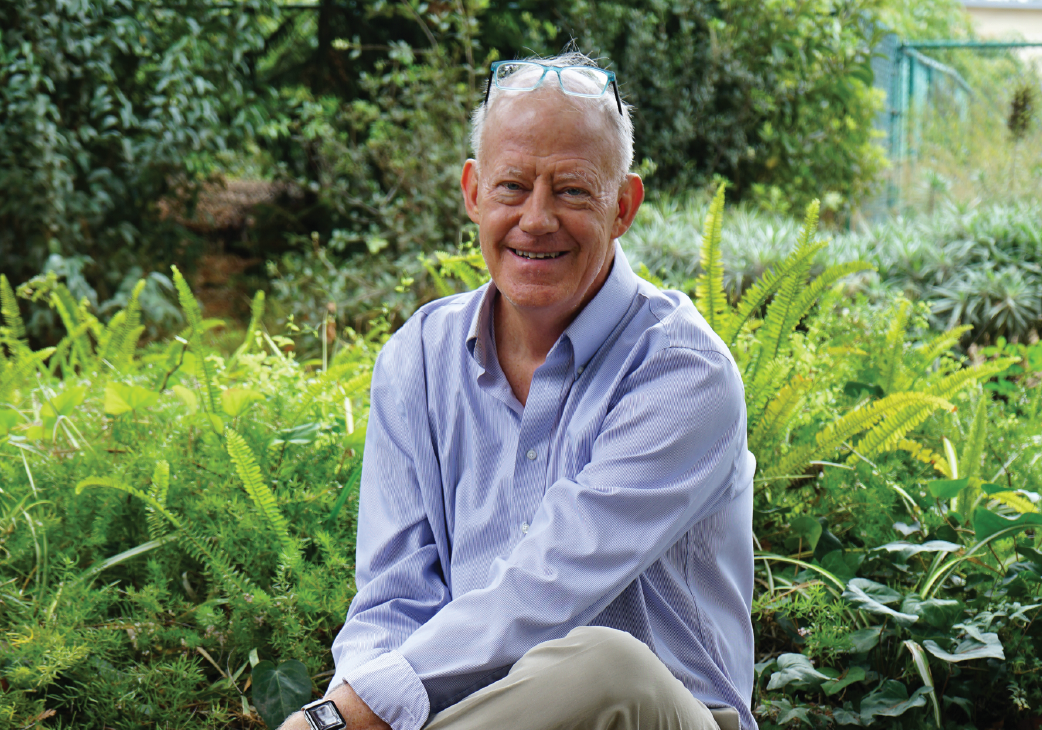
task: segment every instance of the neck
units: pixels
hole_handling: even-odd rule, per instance
[[[524,312],[519,310],[501,294],[497,294],[493,309],[495,339],[499,363],[515,395],[521,403],[525,404],[535,370],[544,363],[548,353],[574,318],[578,312],[562,314]]]

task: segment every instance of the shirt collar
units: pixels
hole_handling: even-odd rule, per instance
[[[568,338],[573,350],[573,375],[578,375],[608,337],[628,310],[638,290],[638,281],[619,243],[614,240],[614,261],[607,280],[595,296],[583,309],[561,336]],[[471,355],[484,370],[488,371],[488,358],[494,350],[491,343],[491,328],[492,306],[497,291],[494,282],[489,282],[473,315],[466,343]]]

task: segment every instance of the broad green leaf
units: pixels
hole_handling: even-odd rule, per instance
[[[41,414],[45,416],[55,417],[60,416],[69,416],[74,412],[75,408],[83,402],[87,392],[87,388],[80,386],[73,386],[66,389],[44,402],[40,410]]]
[[[814,689],[829,680],[828,676],[815,669],[808,658],[801,654],[793,653],[781,654],[777,659],[778,670],[772,674],[767,690],[781,689],[787,687],[794,689]]]
[[[987,632],[980,634],[982,641],[969,636],[958,643],[953,652],[944,651],[935,641],[927,640],[923,642],[925,648],[933,655],[947,662],[955,663],[986,658],[1005,659],[1003,648],[996,633]]]
[[[254,390],[237,388],[230,388],[221,392],[222,408],[226,414],[233,418],[237,417],[246,411],[251,404],[258,400],[263,400],[263,396],[258,392]]]
[[[159,398],[159,394],[140,386],[117,383],[110,383],[106,386],[105,393],[104,409],[107,414],[115,416],[149,407],[155,404]]]
[[[882,631],[882,627],[873,627],[862,629],[852,632],[848,637],[852,644],[852,649],[850,653],[860,654],[869,652],[879,644]]]
[[[844,674],[837,678],[823,683],[821,687],[825,694],[831,696],[841,691],[848,686],[856,682],[863,681],[866,676],[865,670],[861,667],[850,667]]]
[[[12,409],[4,409],[0,411],[0,437],[5,436],[16,426],[23,421],[18,412]]]
[[[895,603],[901,600],[901,594],[881,584],[862,578],[854,578],[848,584],[848,589],[841,595],[855,607],[868,612],[893,618],[901,625],[906,626],[917,621],[917,616],[896,611],[886,606],[887,603]]]
[[[939,499],[950,499],[957,496],[968,485],[969,479],[964,477],[963,479],[943,480],[934,480],[927,483],[927,488],[932,496]]]
[[[822,556],[821,563],[822,567],[831,572],[846,583],[856,576],[857,570],[864,558],[864,554],[849,552],[845,552],[841,550],[834,550]]]
[[[906,595],[901,607],[901,612],[917,615],[930,625],[939,628],[948,629],[961,618],[964,610],[964,604],[957,600],[932,598],[924,600],[914,593]]]
[[[892,542],[875,549],[879,551],[885,550],[891,553],[896,553],[899,562],[904,563],[911,557],[920,553],[944,552],[949,553],[961,550],[963,546],[944,540],[931,540],[925,543],[918,544],[901,541]]]
[[[983,540],[1004,529],[1016,526],[1028,528],[1034,525],[1042,525],[1042,514],[1032,513],[1019,515],[1012,519],[1001,516],[982,507],[973,512],[973,525],[977,541]]]
[[[271,442],[271,446],[279,445],[285,443],[297,445],[306,445],[312,442],[318,436],[320,425],[316,422],[310,422],[293,427],[280,430],[276,438]]]
[[[252,694],[253,702],[262,718],[269,728],[277,728],[291,714],[295,712],[311,698],[312,683],[306,667],[302,662],[295,660],[284,662],[277,666],[270,661],[265,660],[258,663],[252,670],[253,689]]]
[[[792,549],[797,549],[797,545],[802,545],[802,551],[813,551],[822,535],[823,529],[821,524],[814,518],[808,515],[800,515],[791,521],[786,543],[792,543]]]
[[[897,680],[887,680],[878,690],[862,698],[860,711],[862,724],[868,725],[876,716],[895,717],[900,716],[910,709],[925,706],[927,701],[925,695],[933,691],[931,687],[922,687],[918,689],[909,697],[906,686]]]
[[[861,726],[861,721],[860,716],[857,712],[844,708],[834,708],[832,711],[834,721],[839,725],[852,725]]]
[[[194,392],[181,385],[173,385],[172,390],[178,398],[184,402],[188,409],[190,414],[196,413],[198,409],[198,398]]]

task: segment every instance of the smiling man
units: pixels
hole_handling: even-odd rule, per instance
[[[747,451],[743,385],[728,351],[682,293],[660,291],[635,276],[616,240],[628,230],[645,195],[641,179],[632,172],[632,125],[612,75],[577,53],[551,59],[496,64],[471,134],[476,157],[464,166],[460,186],[493,281],[476,291],[439,300],[421,308],[385,346],[375,366],[361,489],[355,600],[332,649],[337,667],[324,702],[309,709],[311,726],[408,730],[599,728],[756,729],[749,707],[753,679],[751,526],[753,458]],[[308,727],[299,714],[286,727]]]

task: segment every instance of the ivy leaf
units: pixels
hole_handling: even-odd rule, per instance
[[[893,610],[884,604],[895,603],[901,599],[901,594],[886,586],[863,578],[854,578],[848,584],[848,589],[841,595],[856,608],[875,614],[892,617],[902,626],[910,625],[918,620],[918,616]]]
[[[855,725],[859,726],[862,724],[859,714],[851,710],[844,708],[836,708],[832,710],[833,718],[838,725]]]
[[[893,717],[900,716],[910,709],[925,706],[927,701],[925,696],[934,690],[929,687],[922,687],[918,689],[909,697],[906,686],[898,680],[887,680],[880,688],[862,699],[860,712],[862,724],[868,725],[876,716]]]
[[[801,654],[795,653],[781,654],[777,659],[778,671],[772,674],[767,690],[781,689],[791,685],[792,689],[813,689],[828,681],[829,677],[815,669],[808,658]]]
[[[822,567],[838,577],[842,581],[847,582],[856,576],[857,569],[865,557],[863,553],[846,552],[842,550],[834,550],[822,556],[821,563]]]
[[[975,638],[969,637],[959,642],[952,653],[944,650],[935,642],[929,639],[923,642],[924,647],[933,655],[947,662],[954,663],[986,658],[992,658],[1001,660],[1005,659],[1004,651],[997,634],[989,632],[980,634],[984,641],[979,641]]]
[[[253,702],[268,728],[277,728],[291,714],[296,711],[311,698],[311,679],[304,664],[296,659],[279,664],[277,668],[273,662],[265,660],[260,662],[252,669],[253,689]]]
[[[787,547],[790,543],[794,549],[801,544],[804,551],[813,551],[822,535],[823,529],[821,524],[814,518],[808,515],[800,515],[790,522],[789,534],[786,540]]]
[[[954,480],[934,480],[927,483],[927,487],[931,495],[938,499],[950,499],[958,495],[968,485],[969,479],[965,478]]]
[[[854,666],[850,668],[842,675],[838,678],[823,683],[821,687],[825,694],[831,696],[841,691],[848,686],[856,682],[863,681],[866,676],[865,670],[861,667]]]
[[[87,391],[86,387],[78,386],[68,388],[46,401],[41,408],[41,414],[44,416],[54,417],[61,416],[70,416],[73,412],[84,400]]]
[[[258,400],[263,400],[263,396],[259,392],[249,389],[233,388],[229,388],[221,392],[221,396],[222,408],[228,416],[235,418],[245,412],[252,403]]]
[[[149,407],[155,404],[159,398],[159,394],[140,386],[117,383],[109,383],[106,387],[105,392],[104,409],[106,413],[115,416]]]

